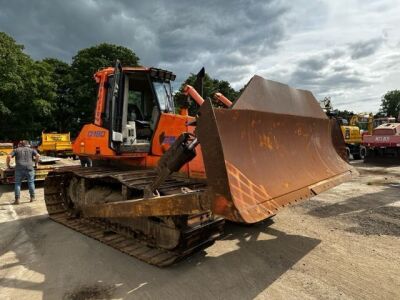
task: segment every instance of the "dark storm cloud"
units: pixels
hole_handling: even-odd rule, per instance
[[[326,66],[326,62],[324,58],[322,57],[315,57],[304,60],[300,61],[300,62],[298,65],[299,69],[304,69],[312,72],[313,71],[317,71],[322,69]]]
[[[384,68],[389,71],[397,71],[399,70],[400,62],[400,53],[395,53],[397,54],[391,54],[386,56],[385,61],[383,65]]]
[[[354,99],[346,100],[339,99],[337,102],[337,104],[339,104],[343,106],[349,106],[353,104],[354,104]],[[373,96],[369,97],[364,97],[359,100],[363,102],[365,103],[368,102],[376,102],[377,100],[377,96]]]
[[[312,90],[316,93],[316,96],[334,91],[358,88],[368,84],[369,80],[366,76],[349,66],[352,61],[348,59],[352,56],[351,50],[341,49],[332,49],[313,55],[298,62],[291,75],[290,83],[295,86]]]
[[[354,59],[358,59],[363,58],[369,56],[373,54],[380,48],[384,41],[384,39],[382,38],[375,38],[365,41],[360,41],[349,45],[349,48],[351,52],[351,58]]]
[[[314,55],[306,59],[301,60],[298,64],[298,69],[306,70],[311,72],[312,73],[316,73],[314,72],[319,71],[326,67],[332,60],[337,59],[344,56],[345,54],[346,53],[342,50],[338,49],[335,49],[321,53],[317,55]]]
[[[355,88],[364,85],[367,81],[363,79],[360,75],[353,74],[346,72],[338,72],[328,76],[327,76],[320,81],[321,84],[327,88],[333,87],[338,88],[348,88],[350,87]]]
[[[228,67],[246,66],[271,53],[285,36],[285,17],[289,8],[279,0],[263,1],[114,1],[55,0],[49,1],[41,0],[31,1],[25,0],[5,1],[1,0],[0,30],[12,35],[18,42],[26,45],[26,51],[36,59],[47,57],[56,57],[69,62],[72,56],[80,49],[103,42],[116,43],[133,49],[141,59],[142,63],[170,68],[182,77],[187,76],[189,72],[196,72],[203,64],[214,77],[226,73],[219,68]],[[231,80],[231,76],[222,79]]]

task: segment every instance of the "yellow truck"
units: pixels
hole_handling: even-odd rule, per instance
[[[39,153],[46,155],[52,156],[69,157],[74,157],[72,150],[72,145],[70,137],[70,133],[46,133],[42,132],[41,142],[38,148]]]
[[[7,156],[13,149],[13,144],[11,143],[0,143],[0,156]]]

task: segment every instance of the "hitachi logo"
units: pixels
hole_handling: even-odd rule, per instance
[[[174,136],[164,136],[162,143],[163,144],[167,144],[171,145],[176,141],[176,137]]]
[[[88,133],[88,137],[104,137],[105,135],[105,131],[89,131]]]

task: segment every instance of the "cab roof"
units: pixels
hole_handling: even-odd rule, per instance
[[[134,67],[122,67],[122,69],[124,73],[137,72],[143,72],[150,73],[150,76],[154,78],[159,78],[163,80],[171,81],[175,81],[176,76],[175,74],[167,70],[162,69],[153,67],[136,66]],[[113,73],[114,73],[114,67],[109,67],[101,69],[94,75],[95,79],[96,77],[100,77],[101,75],[105,75],[107,76]]]
[[[386,124],[382,124],[375,128],[378,129],[395,129],[400,126],[400,123],[384,123]]]

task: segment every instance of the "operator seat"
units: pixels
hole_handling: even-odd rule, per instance
[[[128,121],[134,121],[136,125],[136,131],[138,140],[139,139],[149,140],[150,139],[152,135],[152,131],[150,127],[150,122],[145,120],[142,113],[138,107],[137,105],[133,104],[128,106]]]
[[[141,113],[139,108],[134,104],[129,104],[128,107],[128,121],[144,120],[143,119],[143,117]]]

